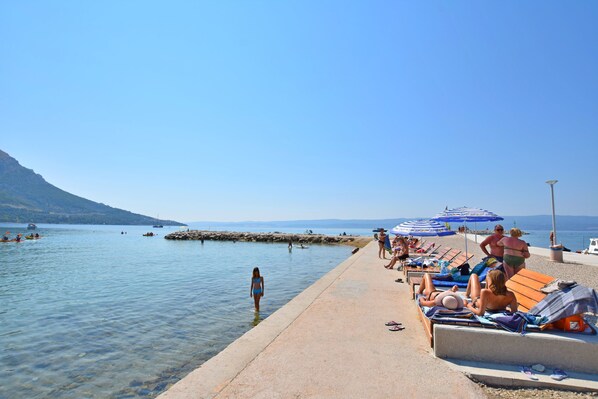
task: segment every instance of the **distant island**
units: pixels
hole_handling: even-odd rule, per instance
[[[0,222],[25,223],[87,224],[132,225],[160,225],[183,226],[183,223],[170,220],[161,220],[115,208],[71,194],[56,187],[45,181],[43,177],[35,172],[20,165],[17,160],[0,149]]]

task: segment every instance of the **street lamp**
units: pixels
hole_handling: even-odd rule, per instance
[[[556,226],[555,208],[554,201],[554,186],[559,180],[549,180],[545,182],[550,185],[551,191],[552,215],[552,233],[553,231],[552,237],[550,259],[559,262],[563,262],[562,253],[562,248],[556,248],[557,239]]]

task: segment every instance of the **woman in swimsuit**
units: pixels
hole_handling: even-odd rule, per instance
[[[403,261],[409,257],[409,247],[404,237],[399,237],[393,241],[393,256],[390,261],[388,265],[383,266],[388,269],[392,269],[398,260]]]
[[[423,276],[422,282],[419,287],[418,294],[423,295],[418,299],[421,306],[442,306],[449,309],[454,310],[462,308],[464,306],[464,302],[460,295],[456,293],[459,289],[457,285],[453,286],[450,290],[446,291],[437,290],[432,280],[433,276],[426,272]]]
[[[260,276],[260,272],[258,267],[254,267],[253,271],[250,289],[250,297],[254,297],[255,309],[259,313],[259,304],[260,300],[264,295],[264,280],[262,276]]]
[[[512,228],[510,231],[510,237],[503,237],[496,245],[504,247],[503,265],[507,279],[507,280],[524,268],[525,268],[525,259],[529,258],[530,256],[529,250],[526,242],[518,238],[522,236],[521,230],[517,228]]]
[[[379,251],[379,258],[387,259],[385,256],[386,253],[385,248],[385,243],[386,235],[384,230],[382,228],[378,237]]]
[[[471,297],[472,302],[464,305],[476,315],[481,316],[487,311],[491,312],[502,311],[509,307],[511,312],[516,312],[518,307],[517,301],[514,293],[508,290],[505,285],[506,279],[505,274],[499,270],[492,270],[487,273],[486,282],[487,288],[482,289],[479,278],[476,274],[471,274],[466,291],[466,297]]]

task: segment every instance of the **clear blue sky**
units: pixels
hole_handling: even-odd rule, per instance
[[[350,218],[427,217],[449,206],[483,207],[504,215],[550,214],[550,192],[545,180],[555,178],[557,214],[598,215],[598,185],[596,181],[598,122],[598,1],[465,2],[296,1],[180,2],[124,1],[102,2],[56,1],[0,2],[0,148],[60,188],[86,198],[139,213],[182,221],[214,220],[221,221]]]

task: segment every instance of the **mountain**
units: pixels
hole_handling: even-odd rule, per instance
[[[167,220],[161,220],[119,209],[85,199],[64,191],[46,182],[42,176],[20,165],[17,160],[0,150],[0,222],[35,223],[103,224],[120,225],[153,225],[159,223],[163,225],[184,225],[178,222]]]

